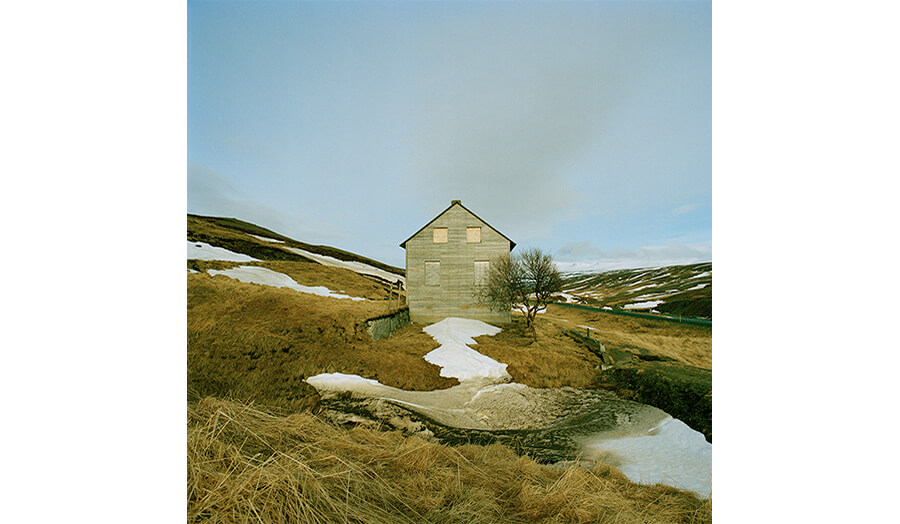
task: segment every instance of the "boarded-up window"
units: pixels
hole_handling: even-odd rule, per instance
[[[425,262],[425,285],[430,286],[440,286],[440,262]]]
[[[475,285],[485,285],[487,284],[489,269],[489,261],[474,261],[475,269]]]
[[[433,243],[448,243],[448,228],[433,228]]]
[[[467,235],[467,243],[481,243],[481,227],[467,227],[466,233]]]

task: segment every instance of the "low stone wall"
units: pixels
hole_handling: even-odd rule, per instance
[[[408,307],[398,311],[374,318],[370,319],[366,321],[366,327],[367,331],[373,340],[377,340],[389,336],[395,331],[409,324],[410,320]]]

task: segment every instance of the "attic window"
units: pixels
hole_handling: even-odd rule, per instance
[[[444,227],[445,228],[433,228],[433,243],[448,243],[448,228]]]
[[[467,243],[481,243],[481,227],[467,227],[466,229]]]

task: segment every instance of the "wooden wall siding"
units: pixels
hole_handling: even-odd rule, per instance
[[[502,323],[510,322],[510,312],[496,312],[475,303],[475,261],[489,261],[498,256],[509,256],[511,245],[507,239],[459,205],[453,205],[427,227],[406,242],[407,294],[411,321],[419,323],[430,323],[452,316]],[[425,268],[427,262],[439,262],[439,286],[426,285]],[[481,227],[480,242],[468,242],[467,227]],[[447,243],[435,243],[434,228],[447,228]],[[430,264],[429,270],[438,267]]]

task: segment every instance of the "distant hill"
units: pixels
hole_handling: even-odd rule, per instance
[[[405,276],[405,270],[350,252],[328,246],[308,244],[280,234],[260,226],[234,218],[216,217],[187,214],[187,241],[203,242],[262,260],[273,261],[311,261],[322,262],[322,258],[307,256],[290,249],[292,248],[350,263],[359,263],[374,267],[384,272],[401,277]],[[381,276],[382,280],[394,280],[387,276]]]
[[[602,272],[572,272],[563,274],[564,297],[567,302],[638,311],[651,311],[697,318],[712,318],[712,262],[655,268],[627,269]]]

